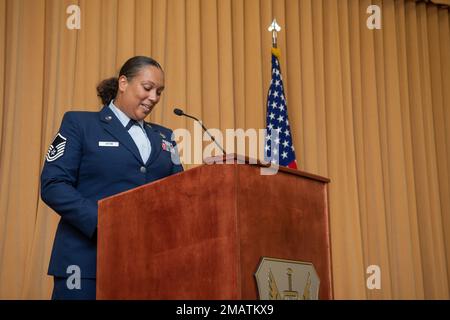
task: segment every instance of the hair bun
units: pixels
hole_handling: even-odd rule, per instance
[[[98,86],[97,87],[97,95],[101,98],[103,105],[106,105],[110,103],[116,96],[118,88],[118,78],[116,77],[111,77],[100,82]]]

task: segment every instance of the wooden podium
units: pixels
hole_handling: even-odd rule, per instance
[[[260,175],[261,165],[238,164],[235,157],[231,164],[206,164],[123,193],[99,201],[97,272],[97,299],[259,299],[254,274],[262,256],[312,262],[320,278],[319,299],[333,299],[327,189],[329,179],[282,167],[275,175]]]

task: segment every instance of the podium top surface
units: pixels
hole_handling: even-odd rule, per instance
[[[271,166],[268,164],[263,164],[258,160],[241,155],[235,154],[229,154],[220,156],[210,157],[203,160],[205,164],[223,163],[227,163],[231,164],[235,163],[242,164],[254,165],[262,167],[266,167],[268,168]],[[286,173],[295,175],[314,180],[326,183],[330,183],[330,179],[325,177],[298,170],[282,166],[278,166],[276,170]]]

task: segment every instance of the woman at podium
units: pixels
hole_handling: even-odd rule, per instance
[[[53,299],[95,299],[96,278],[97,214],[97,200],[137,187],[182,171],[171,129],[144,121],[159,101],[164,88],[164,72],[159,63],[150,57],[137,56],[129,59],[121,68],[118,76],[104,80],[96,87],[103,104],[102,110],[95,112],[70,111],[65,113],[60,128],[48,149],[41,175],[41,196],[43,201],[61,217],[55,236],[48,272],[54,279]]]

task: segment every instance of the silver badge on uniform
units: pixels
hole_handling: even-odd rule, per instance
[[[63,155],[65,150],[66,140],[68,140],[64,137],[59,133],[58,133],[49,147],[46,157],[46,161],[50,162],[54,161]]]

